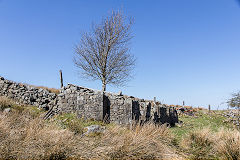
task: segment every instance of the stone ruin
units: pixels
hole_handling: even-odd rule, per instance
[[[167,123],[172,126],[178,122],[178,117],[176,109],[168,106],[159,102],[148,100],[141,99],[130,96],[119,94],[104,92],[83,87],[70,84],[60,89],[60,94],[51,93],[45,89],[39,89],[31,86],[13,82],[0,77],[0,96],[5,96],[16,100],[20,102],[25,104],[37,106],[41,108],[48,110],[48,111],[44,118],[46,119],[56,114],[63,113],[76,113],[79,118],[99,120],[107,122],[112,122],[120,124],[129,124],[133,123],[133,121],[142,123],[146,122],[151,121],[162,124]]]

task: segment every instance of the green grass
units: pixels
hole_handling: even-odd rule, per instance
[[[27,112],[31,114],[31,115],[35,117],[39,116],[44,113],[44,110],[39,108],[35,106],[20,104],[17,103],[13,100],[6,97],[2,97],[1,95],[0,100],[0,111],[4,111],[4,109],[9,108],[10,108],[11,112],[19,112],[17,113]]]
[[[51,119],[49,120],[52,122],[53,122],[59,126],[63,129],[68,129],[72,131],[77,134],[81,134],[85,132],[84,128],[91,125],[96,125],[105,126],[107,127],[113,125],[111,124],[107,124],[101,121],[89,120],[91,119],[86,120],[79,118],[77,118],[76,114],[72,113],[65,113],[63,114],[57,115]]]
[[[13,111],[22,112],[26,112],[30,113],[33,117],[37,117],[41,115],[42,114],[44,114],[45,110],[43,109],[41,109],[35,106],[25,105],[12,105],[11,108]]]
[[[231,124],[223,122],[227,119],[227,118],[221,115],[222,111],[214,111],[210,113],[209,113],[202,111],[198,111],[195,115],[197,116],[191,116],[183,115],[179,116],[179,120],[183,122],[183,124],[182,125],[178,125],[174,127],[170,128],[170,129],[172,132],[176,137],[176,139],[180,140],[181,139],[185,136],[192,131],[208,127],[214,132],[216,132],[219,128],[223,127],[224,128],[233,128],[233,126]]]

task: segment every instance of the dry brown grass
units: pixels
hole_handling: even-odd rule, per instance
[[[216,150],[223,159],[235,160],[239,160],[240,158],[240,132],[236,130],[227,130],[221,129],[216,135],[216,139],[217,139],[215,147]]]
[[[50,92],[51,93],[59,94],[60,93],[60,89],[46,87],[44,86],[40,86],[32,85],[25,83],[20,83],[20,85],[23,85],[33,87],[38,89],[42,88],[40,89],[44,89]]]
[[[17,112],[13,111],[9,113],[0,112],[0,159],[67,159],[71,158],[80,159],[179,159],[182,157],[176,154],[176,150],[167,144],[172,140],[168,129],[164,126],[156,126],[153,124],[147,124],[143,126],[138,125],[133,129],[129,129],[125,127],[114,125],[107,126],[105,132],[99,135],[82,136],[79,134],[75,134],[67,129],[61,129],[51,122],[47,122],[37,117],[33,116],[26,111]]]
[[[153,124],[147,124],[143,126],[136,126],[136,128],[132,130],[118,126],[115,126],[108,129],[99,140],[95,143],[96,147],[92,148],[93,152],[97,153],[95,158],[100,159],[98,158],[111,159],[181,159],[181,157],[177,155],[174,149],[167,145],[170,143],[170,135],[168,129],[164,126],[156,126]]]
[[[40,88],[45,89],[51,93],[59,94],[60,92],[60,90],[55,88],[51,88],[43,86],[38,86],[30,85],[33,87],[40,89]]]
[[[195,108],[191,109],[194,111],[192,112],[197,112],[205,110],[203,111],[207,111],[207,110],[201,107],[197,107],[199,108]]]
[[[194,131],[188,134],[189,135],[182,140],[180,145],[184,148],[184,150],[188,152],[190,158],[193,159],[214,159],[215,157],[215,153],[213,149],[213,147],[215,140],[213,136],[212,132],[209,128],[205,128],[203,129]]]
[[[30,114],[22,112],[23,113],[16,112],[12,112],[7,114],[1,113],[0,116],[0,159],[49,159],[64,158],[68,158],[74,150],[74,138],[73,133],[66,130],[61,130],[52,125],[48,125],[39,118],[33,118]]]
[[[217,132],[213,132],[210,128],[206,128],[194,131],[190,133],[183,139],[179,145],[180,147],[173,146],[173,142],[174,138],[166,126],[159,126],[154,124],[136,125],[131,129],[122,126],[110,124],[106,126],[106,130],[101,134],[93,134],[86,136],[81,136],[84,125],[73,118],[68,119],[71,125],[67,125],[66,129],[61,129],[57,117],[55,121],[45,121],[39,118],[39,113],[29,106],[19,106],[13,101],[4,97],[0,97],[0,105],[3,109],[10,107],[12,112],[6,113],[0,112],[0,159],[81,159],[182,159],[187,156],[187,159],[227,159],[236,160],[240,159],[240,133],[236,130],[231,130],[221,129]],[[69,116],[58,115],[66,118]]]
[[[221,128],[218,132],[214,132],[208,128],[207,128],[199,130],[195,131],[194,131],[188,134],[188,136],[183,139],[180,145],[184,150],[188,152],[188,157],[191,159],[223,159],[236,160],[240,160],[240,132],[236,130],[225,129]]]
[[[2,111],[6,108],[8,108],[15,104],[16,103],[12,100],[3,96],[0,96],[0,111]]]

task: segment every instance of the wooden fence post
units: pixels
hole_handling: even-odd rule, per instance
[[[61,88],[63,87],[63,83],[62,70],[58,71],[60,72],[60,76]]]

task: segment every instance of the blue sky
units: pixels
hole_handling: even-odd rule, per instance
[[[80,39],[80,33],[83,31],[89,31],[92,22],[100,22],[103,16],[108,15],[112,9],[116,9],[123,8],[126,15],[134,17],[135,21],[133,28],[134,39],[132,40],[131,51],[137,59],[137,64],[134,73],[134,79],[128,83],[126,87],[119,88],[107,86],[107,91],[116,92],[122,90],[124,94],[135,96],[140,98],[151,99],[156,96],[158,100],[168,104],[181,104],[184,99],[186,105],[200,106],[207,107],[208,103],[216,108],[219,104],[221,109],[227,106],[220,104],[228,99],[231,93],[239,90],[240,88],[240,7],[236,0],[50,0],[0,0],[0,75],[10,80],[37,85],[59,88],[60,84],[59,79],[59,69],[63,69],[64,84],[70,83],[97,89],[101,89],[101,81],[90,82],[79,78],[78,71],[72,61],[74,50],[74,45],[78,43]]]

